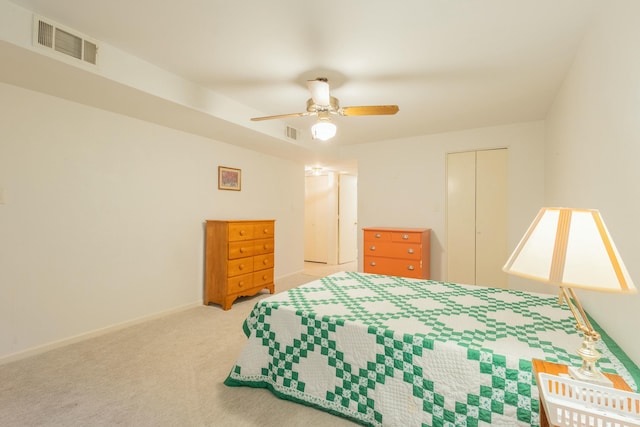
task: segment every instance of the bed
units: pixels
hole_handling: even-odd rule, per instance
[[[580,365],[580,360],[575,351],[582,342],[575,328],[575,322],[567,306],[559,306],[557,296],[509,290],[353,272],[340,272],[259,301],[243,324],[248,340],[225,382],[229,386],[267,387],[278,397],[318,408],[368,426],[535,426],[539,425],[539,401],[531,360],[535,358],[558,363]],[[619,374],[636,391],[640,382],[640,370],[598,326],[603,338],[598,345],[602,355],[599,365],[603,371]]]

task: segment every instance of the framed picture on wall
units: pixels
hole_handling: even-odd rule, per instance
[[[218,189],[223,190],[228,190],[241,191],[241,169],[227,167],[223,166],[218,166]]]

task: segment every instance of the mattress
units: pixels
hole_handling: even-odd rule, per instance
[[[278,397],[318,408],[368,426],[535,426],[539,425],[539,398],[531,361],[535,358],[552,362],[578,366],[582,363],[576,352],[582,341],[575,328],[575,321],[566,305],[559,305],[557,296],[527,292],[352,272],[340,272],[266,298],[257,303],[243,325],[248,340],[225,382],[229,386],[267,387]],[[640,382],[640,370],[598,326],[603,338],[597,346],[602,355],[599,364],[602,371],[619,374],[636,391]]]

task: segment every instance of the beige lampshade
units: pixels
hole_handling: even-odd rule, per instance
[[[636,289],[609,234],[599,212],[595,210],[560,208],[542,208],[511,256],[503,268],[506,273],[558,286],[587,289],[597,291],[634,293]]]

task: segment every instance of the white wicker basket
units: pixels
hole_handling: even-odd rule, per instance
[[[540,383],[540,389],[544,397],[548,420],[553,426],[588,427],[640,427],[640,394],[575,380],[565,377],[541,373],[539,377]]]

